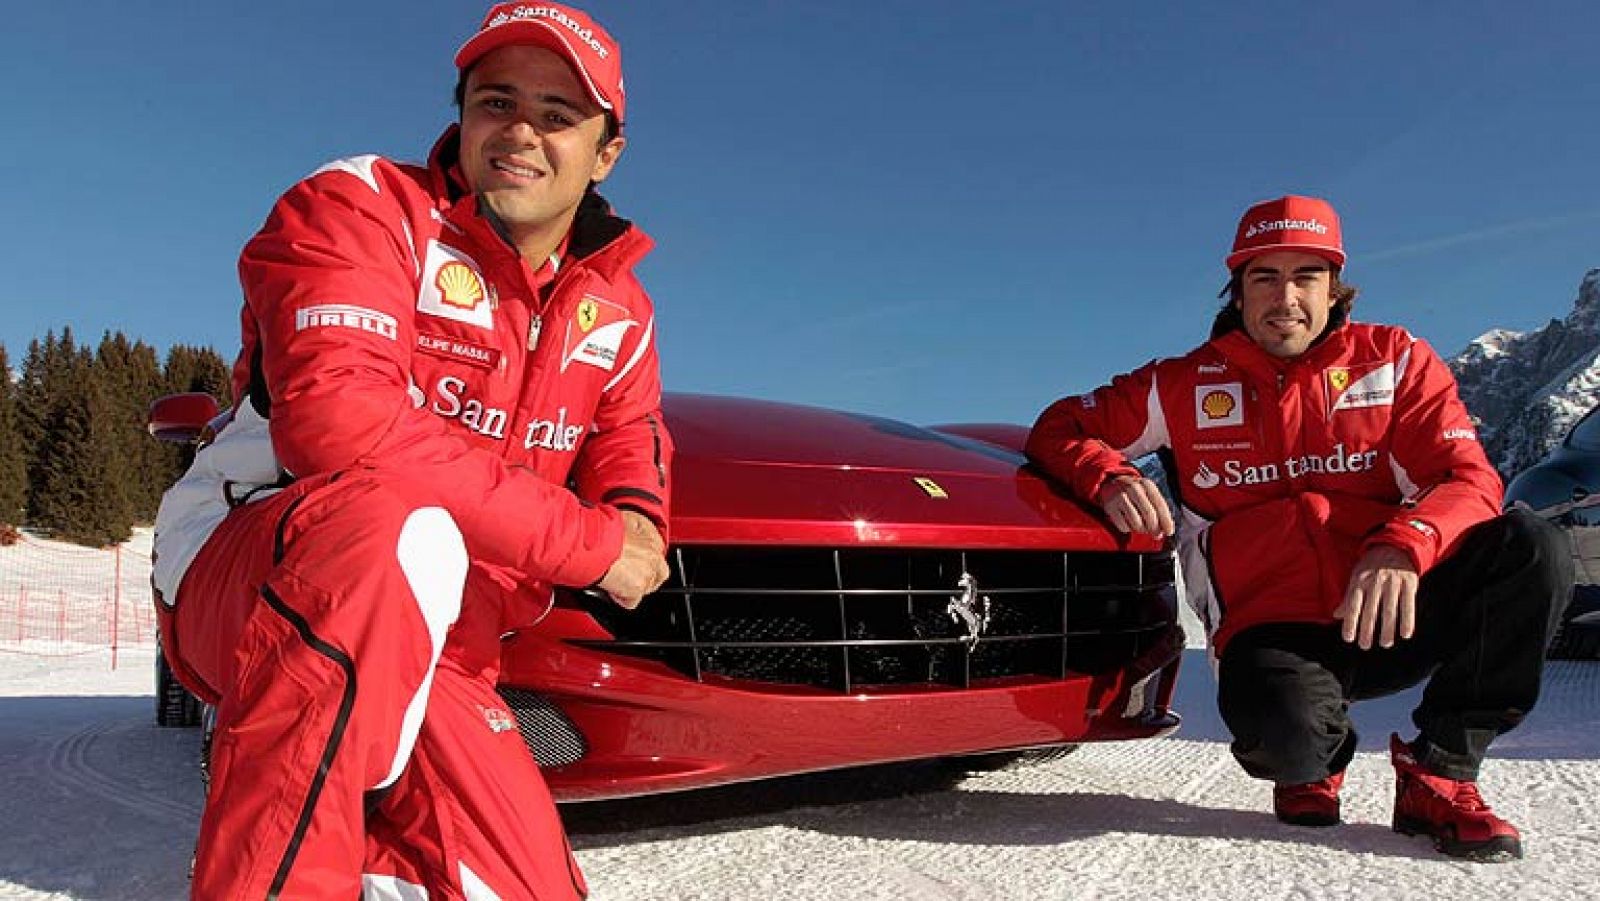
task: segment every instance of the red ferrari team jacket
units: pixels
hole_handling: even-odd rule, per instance
[[[1094,498],[1109,478],[1138,474],[1128,460],[1160,452],[1177,505],[1178,546],[1186,597],[1211,634],[1213,653],[1218,654],[1232,635],[1255,624],[1286,621],[1333,622],[1355,563],[1363,551],[1379,543],[1401,549],[1423,573],[1450,551],[1464,530],[1497,514],[1503,489],[1479,442],[1450,372],[1428,345],[1397,327],[1353,323],[1341,326],[1298,358],[1280,359],[1264,352],[1242,331],[1229,332],[1182,357],[1153,362],[1089,394],[1060,400],[1044,411],[1026,443],[1029,457],[1083,498]]]
[[[652,304],[631,270],[653,243],[593,194],[584,200],[560,259],[530,267],[479,212],[454,163],[459,148],[453,126],[437,143],[426,168],[366,155],[327,165],[285,193],[241,257],[244,345],[233,372],[237,414],[164,504],[156,587],[171,592],[203,540],[228,507],[283,479],[360,468],[398,470],[434,487],[463,534],[475,565],[506,588],[532,586],[538,602],[549,584],[586,586],[602,578],[622,547],[621,509],[634,508],[667,530],[671,444],[662,420]]]

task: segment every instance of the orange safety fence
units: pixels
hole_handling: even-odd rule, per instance
[[[71,656],[111,648],[113,669],[118,648],[133,646],[150,647],[155,644],[156,628],[150,590],[151,561],[149,532],[146,528],[125,544],[105,549],[93,549],[46,539],[24,531],[16,544],[0,548],[0,653],[16,653],[34,656]]]

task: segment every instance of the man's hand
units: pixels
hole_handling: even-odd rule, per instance
[[[1167,537],[1174,533],[1174,524],[1170,509],[1155,482],[1145,477],[1120,476],[1102,487],[1098,501],[1113,525],[1124,533],[1140,532],[1157,537]]]
[[[1371,649],[1375,635],[1383,648],[1391,647],[1396,641],[1410,639],[1414,633],[1416,616],[1416,598],[1419,576],[1410,558],[1397,548],[1379,545],[1367,550],[1353,569],[1344,601],[1333,614],[1343,620],[1342,637],[1345,642],[1357,642],[1363,650]]]
[[[620,511],[626,530],[629,534],[636,534],[646,537],[654,542],[664,556],[665,552],[665,545],[659,531],[654,522],[644,515],[633,510],[629,509]]]
[[[647,517],[626,509],[622,514],[625,532],[622,552],[598,584],[616,603],[627,609],[635,609],[644,597],[657,589],[670,574],[665,558],[665,544],[655,525]]]

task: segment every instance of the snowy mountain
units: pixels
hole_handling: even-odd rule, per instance
[[[1482,335],[1448,363],[1459,381],[1462,399],[1479,423],[1481,437],[1492,461],[1507,478],[1538,461],[1560,441],[1572,424],[1600,400],[1600,269],[1591,269],[1582,280],[1573,310],[1564,320],[1551,320],[1545,327],[1526,333],[1497,329]]]

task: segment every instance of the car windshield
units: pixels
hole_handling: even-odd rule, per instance
[[[1566,444],[1573,449],[1593,452],[1600,451],[1600,416],[1595,415],[1600,411],[1600,405],[1589,411],[1572,429],[1568,436]]]

